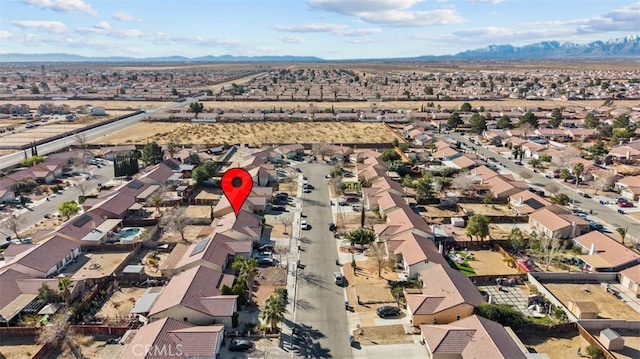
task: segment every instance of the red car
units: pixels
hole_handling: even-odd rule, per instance
[[[286,207],[282,206],[273,206],[272,209],[274,211],[286,211]]]
[[[620,201],[622,202],[618,202],[618,206],[622,208],[634,207],[633,203],[629,202],[628,202]]]

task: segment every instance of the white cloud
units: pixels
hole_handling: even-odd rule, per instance
[[[469,0],[470,3],[485,3],[498,4],[505,1],[506,0]]]
[[[133,16],[127,13],[123,12],[115,12],[113,15],[113,19],[123,22],[130,22],[134,20]]]
[[[105,21],[101,21],[93,26],[94,28],[102,30],[110,30],[111,28],[110,24]]]
[[[377,13],[363,13],[360,16],[364,21],[381,25],[396,27],[422,27],[440,25],[446,25],[463,23],[467,21],[455,11],[447,9],[427,11],[397,11],[393,10]]]
[[[309,0],[309,5],[313,8],[321,10],[333,12],[344,15],[355,16],[361,20],[373,24],[394,27],[422,27],[440,25],[458,24],[466,21],[458,12],[453,9],[441,9],[425,11],[415,11],[410,9],[415,5],[423,1],[421,0]]]
[[[284,32],[301,33],[330,33],[336,36],[365,36],[380,33],[382,30],[374,28],[357,29],[353,29],[346,25],[331,23],[308,23],[310,24],[288,25],[277,24],[272,26],[273,29]]]
[[[359,15],[360,13],[373,12],[379,12],[393,10],[397,10],[408,9],[424,0],[309,0],[308,3],[313,8],[337,13],[345,15]]]
[[[33,6],[43,9],[49,9],[60,12],[69,13],[77,12],[93,16],[97,15],[97,12],[88,4],[82,0],[21,0],[22,3]]]
[[[300,36],[296,35],[291,35],[293,36],[283,36],[277,37],[277,39],[284,43],[293,44],[301,44],[306,42],[305,39]]]
[[[597,32],[620,31],[630,31],[637,32],[640,28],[640,2],[617,9],[593,18],[582,20],[583,25],[578,28],[579,31],[589,33]]]
[[[50,33],[61,34],[67,32],[66,24],[58,21],[37,21],[25,20],[23,21],[12,21],[12,25],[24,29],[33,29],[45,31]]]
[[[9,32],[5,31],[0,31],[0,39],[8,39],[13,37],[13,34]]]

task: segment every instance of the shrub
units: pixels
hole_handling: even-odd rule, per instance
[[[237,328],[239,324],[239,314],[236,312],[234,312],[232,316],[232,326],[233,328]]]
[[[597,346],[592,345],[588,345],[586,349],[586,353],[588,354],[591,359],[604,359],[604,354],[601,348]]]

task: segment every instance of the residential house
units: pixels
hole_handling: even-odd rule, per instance
[[[407,233],[398,236],[385,242],[389,255],[395,255],[395,261],[405,274],[409,278],[415,279],[421,271],[438,264],[449,265],[439,252],[432,239],[422,237],[413,233]]]
[[[479,359],[483,358],[500,359],[527,359],[526,348],[518,343],[514,337],[502,325],[485,318],[475,315],[463,318],[447,325],[420,325],[421,333],[421,341],[427,349],[427,358],[434,359]]]
[[[24,315],[35,314],[45,306],[37,301],[38,289],[44,284],[50,288],[57,291],[58,278],[44,279],[31,276],[14,269],[1,269],[0,274],[0,313],[0,325],[5,327],[13,324],[17,324]],[[70,293],[68,300],[75,299],[84,288],[84,281],[72,281],[72,285],[69,289]]]
[[[574,243],[583,254],[577,257],[585,263],[583,269],[594,272],[617,272],[636,265],[640,264],[640,255],[625,246],[616,240],[598,231],[593,231],[572,239]]]
[[[302,145],[298,144],[288,144],[286,145],[281,145],[275,148],[275,151],[281,154],[285,158],[289,159],[293,159],[303,155],[304,153],[304,148]]]
[[[198,325],[220,324],[231,328],[231,318],[236,309],[237,295],[222,296],[220,289],[225,285],[231,288],[235,280],[233,275],[227,274],[202,266],[198,266],[175,275],[163,289],[150,309],[148,318],[153,322],[166,317]]]
[[[513,212],[517,215],[527,215],[545,207],[551,205],[551,203],[542,197],[528,190],[523,190],[523,191],[516,193],[513,195],[509,196],[509,203]]]
[[[261,224],[260,216],[244,210],[240,210],[237,217],[232,213],[226,215],[220,218],[216,218],[214,223],[212,226],[216,227],[215,231],[222,234],[239,241],[249,241],[258,242],[262,233],[263,228]]]
[[[122,359],[146,359],[171,358],[179,359],[198,358],[214,358],[219,357],[224,338],[224,326],[217,325],[209,326],[196,326],[187,322],[170,318],[164,318],[141,327],[137,330],[132,340],[127,344],[120,357]]]
[[[135,145],[124,145],[120,146],[113,146],[100,148],[100,153],[102,157],[110,161],[114,161],[117,155],[126,156],[133,156],[137,150]]]
[[[56,274],[80,254],[80,244],[72,240],[57,235],[50,238],[43,240],[27,250],[18,254],[5,264],[0,270],[9,268],[38,278],[46,278]]]
[[[636,144],[636,141],[632,143],[631,142],[623,145],[616,146],[611,149],[608,154],[618,159],[619,160],[624,159],[634,161],[640,160],[640,144]]]
[[[620,282],[623,287],[629,289],[635,294],[636,298],[640,298],[640,265],[635,265],[620,272]]]
[[[520,192],[528,188],[528,184],[523,181],[513,181],[502,175],[498,175],[487,179],[482,179],[481,186],[489,190],[495,199],[506,199],[510,196]]]
[[[430,267],[420,272],[419,277],[424,283],[421,293],[415,294],[410,291],[404,291],[407,304],[407,311],[413,326],[419,326],[423,324],[447,324],[472,315],[475,307],[485,302],[483,297],[468,277],[446,264],[440,264]]]
[[[385,223],[374,225],[374,231],[380,241],[385,241],[396,237],[402,234],[413,233],[419,236],[433,240],[434,236],[431,229],[422,217],[414,212],[409,208],[400,208],[387,213]]]
[[[568,212],[559,206],[552,205],[541,209],[534,212],[529,215],[529,224],[537,231],[551,238],[558,239],[571,239],[588,232],[590,228],[589,222]]]
[[[409,206],[403,197],[391,193],[385,190],[379,197],[377,203],[377,209],[379,213],[382,220],[385,220],[387,216],[386,213],[389,213],[399,208],[406,210],[411,211]]]
[[[167,261],[163,263],[161,270],[162,274],[167,276],[171,276],[198,266],[203,266],[221,272],[228,268],[236,256],[250,257],[252,250],[252,241],[239,241],[219,233],[215,232],[188,245],[182,243],[178,243],[171,253]]]
[[[620,192],[620,196],[630,201],[637,201],[640,197],[640,175],[634,176],[626,176],[618,180],[615,184],[615,189]]]

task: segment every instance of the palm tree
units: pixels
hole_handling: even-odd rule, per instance
[[[628,229],[628,227],[622,228],[623,227],[618,227],[617,229],[616,227],[616,232],[620,235],[622,244],[625,245],[625,240]]]
[[[364,228],[360,228],[349,232],[345,235],[345,242],[351,245],[360,244],[368,244],[374,242],[376,239],[376,233],[370,230]]]
[[[58,281],[58,288],[61,298],[65,301],[65,305],[68,305],[68,301],[71,294],[70,289],[73,285],[73,284],[70,277],[64,276],[66,277],[61,277]]]
[[[540,159],[534,158],[530,160],[529,163],[533,168],[540,168],[541,164],[542,166],[542,161]]]
[[[50,344],[59,349],[63,349],[63,353],[66,351],[70,351],[75,358],[78,359],[84,358],[81,352],[81,347],[76,334],[69,326],[69,324],[62,314],[58,314],[48,323],[50,325],[42,326],[38,338],[38,343],[45,344]]]
[[[252,302],[252,295],[255,277],[257,276],[258,272],[258,264],[256,258],[247,258],[240,256],[236,256],[232,265],[232,269],[239,271],[238,280],[245,283],[246,288],[248,292],[248,302]]]
[[[162,202],[162,197],[159,193],[155,193],[150,199],[150,202],[149,202],[152,206],[156,208],[156,209],[160,214],[160,206]]]
[[[584,165],[581,163],[575,163],[572,169],[572,172],[575,177],[575,184],[574,201],[575,203],[575,195],[577,194],[578,184],[579,184],[580,178],[583,174],[584,170]]]
[[[170,158],[173,158],[175,153],[176,153],[176,144],[174,141],[170,141],[167,145],[167,150],[169,154]]]
[[[272,293],[265,301],[264,305],[262,306],[259,318],[268,323],[272,330],[284,319],[284,315],[286,311],[286,307],[285,302],[281,295],[276,293]]]

